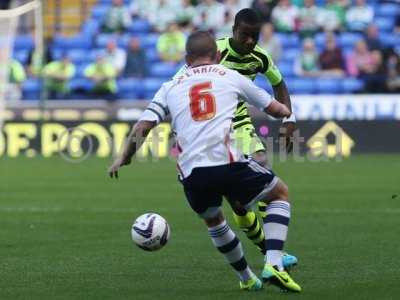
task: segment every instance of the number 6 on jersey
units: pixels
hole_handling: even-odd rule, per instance
[[[216,111],[216,107],[214,95],[211,93],[212,83],[210,82],[204,82],[202,83],[196,84],[191,87],[189,92],[190,102],[190,109],[193,120],[198,121],[202,121],[212,119],[215,115]]]

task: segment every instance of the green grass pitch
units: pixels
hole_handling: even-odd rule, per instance
[[[356,155],[341,162],[297,163],[292,161],[274,164],[275,171],[289,184],[293,206],[291,225],[286,249],[299,257],[299,265],[291,274],[304,287],[301,294],[284,294],[272,287],[256,293],[239,292],[237,279],[222,257],[214,248],[200,219],[193,214],[186,203],[179,183],[176,179],[175,164],[168,160],[150,163],[136,163],[122,170],[120,181],[112,181],[105,175],[109,160],[91,158],[79,164],[72,164],[59,159],[0,159],[0,299],[290,299],[400,299],[400,155]],[[131,243],[130,228],[134,218],[147,211],[155,211],[166,217],[170,224],[172,232],[170,241],[163,250],[153,253],[144,252]],[[248,260],[255,271],[259,272],[262,266],[262,257],[240,232]],[[230,211],[225,207],[227,217],[231,219]],[[238,232],[232,221],[231,226]]]

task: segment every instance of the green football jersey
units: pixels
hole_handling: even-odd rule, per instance
[[[267,52],[257,45],[250,54],[242,55],[234,51],[230,44],[230,37],[226,37],[216,41],[218,50],[221,54],[221,59],[220,64],[221,64],[228,68],[236,71],[252,80],[255,80],[257,73],[264,74],[272,86],[279,84],[282,80],[282,76],[280,72],[273,62],[272,58]],[[251,119],[248,113],[247,104],[243,101],[239,101],[233,122],[233,128],[236,129],[248,124],[251,124]]]

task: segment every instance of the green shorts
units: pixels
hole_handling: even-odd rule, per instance
[[[242,153],[246,155],[250,155],[256,152],[261,151],[266,151],[265,145],[263,143],[256,133],[255,127],[251,124],[246,124],[234,130],[235,138],[235,145]]]

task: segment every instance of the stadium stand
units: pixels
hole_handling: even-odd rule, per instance
[[[72,36],[64,36],[60,34],[55,34],[49,48],[55,60],[67,53],[77,68],[77,73],[71,83],[71,88],[78,91],[72,94],[70,98],[77,98],[84,97],[84,93],[90,88],[90,83],[83,79],[83,70],[106,45],[109,40],[113,39],[117,41],[118,46],[126,49],[129,41],[132,36],[138,37],[146,53],[149,64],[149,76],[143,80],[132,78],[119,78],[118,83],[119,97],[123,99],[149,99],[162,83],[172,77],[182,64],[177,64],[162,62],[158,56],[156,48],[159,33],[153,31],[149,21],[143,18],[134,17],[128,31],[118,35],[101,32],[101,26],[111,5],[111,0],[98,0],[92,8],[90,16],[82,23],[80,31]],[[281,42],[284,51],[281,60],[276,62],[284,77],[291,93],[298,94],[325,94],[355,93],[363,91],[363,81],[353,77],[345,77],[340,79],[328,78],[304,78],[296,77],[293,68],[294,61],[301,51],[302,41],[297,33],[275,33]],[[379,30],[379,39],[384,47],[390,47],[400,50],[400,35],[393,31],[396,17],[400,14],[400,4],[378,1],[367,1],[374,9],[374,22]],[[16,38],[15,45],[14,58],[26,66],[29,53],[34,46],[32,37],[28,35],[21,35]],[[337,41],[346,56],[349,53],[356,41],[363,38],[363,33],[347,32],[337,33]],[[24,99],[39,99],[41,86],[39,79],[30,77],[23,85],[23,91]],[[323,49],[325,41],[325,33],[317,33],[314,38],[319,52]],[[267,83],[258,78],[256,82],[266,89],[270,90]],[[316,1],[317,5],[322,6],[325,1]],[[126,6],[132,1],[125,1]]]

